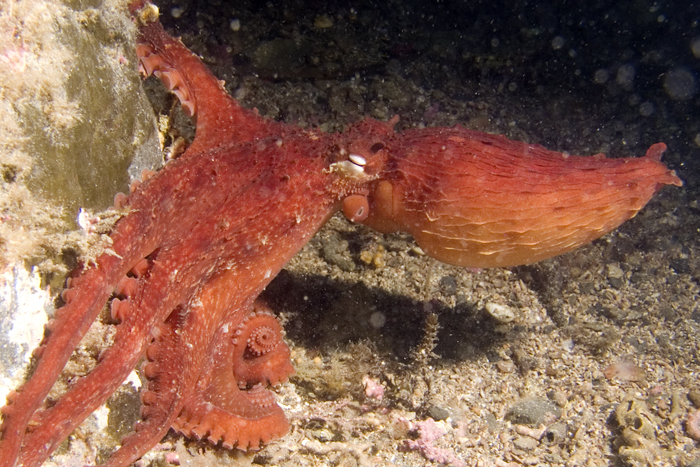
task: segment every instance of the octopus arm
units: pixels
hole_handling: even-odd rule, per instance
[[[101,354],[97,365],[85,376],[79,379],[50,407],[38,410],[27,424],[33,427],[24,434],[19,461],[19,465],[30,466],[39,465],[86,417],[100,406],[123,382],[142,356],[153,333],[157,333],[156,327],[175,306],[178,299],[175,293],[168,296],[168,288],[164,286],[168,276],[157,270],[157,265],[150,265],[148,282],[142,281],[136,286],[136,290],[122,300],[116,299],[112,304],[112,315],[122,321],[118,326],[113,345]],[[104,302],[96,307],[101,310]],[[64,329],[57,328],[57,331],[63,333]]]
[[[34,433],[45,431],[55,431],[54,438],[62,441],[72,430],[71,416],[75,407],[89,413],[89,408],[102,403],[107,398],[100,393],[92,400],[76,397],[75,406],[58,404],[50,409],[39,409],[71,355],[100,313],[109,298],[129,271],[144,271],[148,264],[144,257],[151,253],[156,238],[143,235],[148,228],[143,220],[147,213],[137,213],[119,221],[112,235],[114,252],[101,255],[97,260],[95,266],[76,271],[73,278],[69,279],[68,288],[61,294],[66,304],[57,310],[47,326],[47,334],[39,348],[33,353],[36,360],[32,376],[15,392],[8,396],[8,404],[3,407],[2,438],[0,445],[0,467],[12,467],[22,448],[23,455],[45,457],[52,449],[42,445],[36,447],[36,454],[22,447],[32,437],[39,439],[44,435]],[[36,424],[53,413],[58,421],[55,425]],[[110,382],[116,386],[125,378],[116,375],[99,382]],[[122,303],[121,309],[128,307],[128,303]],[[137,342],[124,339],[121,343]],[[31,425],[33,430],[31,435],[27,434]],[[93,385],[99,380],[94,378]]]
[[[186,154],[196,154],[203,149],[208,149],[234,141],[248,141],[273,134],[275,128],[280,129],[280,124],[264,119],[254,110],[245,109],[229,96],[224,87],[224,82],[219,80],[206,68],[198,57],[186,48],[183,43],[166,33],[157,18],[150,18],[142,13],[139,41],[137,52],[141,72],[146,76],[154,75],[161,79],[165,86],[178,97],[186,114],[196,120],[196,137]],[[132,10],[137,10],[141,2],[132,2]],[[144,10],[156,8],[149,4]]]

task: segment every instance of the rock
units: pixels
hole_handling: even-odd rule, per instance
[[[550,400],[538,398],[530,398],[522,400],[511,406],[505,418],[513,423],[534,426],[546,425],[552,422],[552,418],[558,419],[561,415],[561,411],[559,407]]]
[[[538,441],[532,438],[528,437],[516,437],[513,441],[514,446],[518,449],[525,451],[529,451],[535,449],[539,445]]]
[[[429,416],[433,419],[437,421],[441,421],[446,419],[450,416],[450,412],[446,409],[441,407],[432,405],[427,410]]]
[[[509,323],[515,320],[516,314],[512,308],[505,305],[490,302],[485,305],[486,311],[496,320],[501,323]]]
[[[37,347],[44,333],[44,325],[53,306],[49,288],[42,285],[42,280],[62,285],[63,255],[67,244],[65,232],[76,228],[75,220],[80,207],[99,210],[112,206],[115,192],[128,190],[130,181],[139,176],[143,168],[157,168],[162,159],[152,107],[142,90],[135,54],[135,28],[122,2],[69,2],[31,0],[14,4],[0,15],[0,164],[3,172],[3,184],[0,195],[3,217],[0,227],[0,380],[0,405],[4,405],[5,395],[21,382],[33,349]]]

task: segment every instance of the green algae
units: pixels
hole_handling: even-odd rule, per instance
[[[70,66],[67,74],[55,76],[55,85],[64,88],[58,93],[65,93],[66,103],[51,100],[49,92],[24,100],[15,106],[23,129],[28,139],[28,148],[34,159],[34,164],[27,187],[64,207],[64,220],[74,219],[79,207],[101,210],[111,206],[115,192],[127,190],[129,181],[128,168],[140,150],[140,146],[155,138],[152,110],[141,92],[140,81],[133,65],[136,61],[127,31],[121,31],[104,10],[96,9],[84,10],[74,9],[56,20],[58,48],[69,57]],[[97,2],[70,2],[74,4]]]
[[[0,150],[0,268],[21,261],[33,265],[42,258],[51,258],[43,271],[64,269],[61,258],[66,250],[91,258],[97,253],[87,235],[63,233],[76,228],[76,216],[81,208],[98,211],[111,207],[116,192],[127,192],[130,181],[138,177],[143,169],[157,169],[162,160],[156,125],[151,106],[141,87],[135,52],[136,29],[131,20],[124,0],[83,1],[29,0],[18,3],[0,0]]]

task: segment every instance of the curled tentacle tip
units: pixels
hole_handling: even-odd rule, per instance
[[[74,300],[77,295],[76,289],[68,288],[64,289],[61,293],[61,297],[63,301],[67,304]]]
[[[268,326],[260,326],[251,332],[247,342],[247,351],[253,356],[261,356],[266,354],[273,350],[281,341],[276,329]]]
[[[128,202],[128,196],[122,192],[118,192],[114,197],[114,208],[118,210],[123,208],[125,207],[127,202]]]
[[[121,322],[125,319],[127,314],[129,310],[129,305],[128,301],[114,298],[110,304],[110,310],[111,318],[116,321]]]

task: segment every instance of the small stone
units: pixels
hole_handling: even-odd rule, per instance
[[[440,287],[440,291],[447,296],[451,296],[456,295],[457,291],[457,283],[455,278],[451,276],[445,276],[440,279],[439,283]]]
[[[515,365],[512,361],[508,360],[501,360],[496,363],[496,366],[501,373],[513,373],[515,369]]]
[[[445,420],[450,416],[450,412],[446,409],[438,406],[433,406],[428,407],[428,413],[431,418],[437,421]]]
[[[325,238],[321,239],[322,249],[322,257],[328,262],[338,267],[342,270],[348,272],[355,270],[355,264],[350,256],[348,242],[334,235],[329,238]]]
[[[516,315],[514,310],[510,307],[503,305],[491,302],[485,304],[486,311],[496,320],[501,323],[509,323],[515,320]]]
[[[517,437],[512,441],[515,447],[524,451],[527,451],[535,449],[539,443],[538,441],[530,437]]]
[[[546,430],[542,439],[546,443],[552,444],[556,444],[560,442],[566,438],[567,433],[567,429],[564,423],[559,422],[549,426]]]
[[[425,252],[418,246],[413,246],[410,251],[418,256],[425,256]]]
[[[610,285],[617,289],[622,288],[625,282],[624,277],[625,273],[616,263],[606,265],[607,275]]]
[[[607,275],[609,279],[610,278],[620,279],[624,277],[624,271],[616,264],[608,264],[606,267],[607,271]]]
[[[696,408],[700,409],[700,390],[695,389],[691,389],[693,390],[690,390],[687,396],[688,398],[691,402]]]
[[[645,374],[644,370],[639,367],[632,361],[627,359],[623,359],[608,366],[603,372],[604,376],[608,379],[616,378],[622,381],[640,381],[644,379]]]
[[[551,423],[551,417],[558,419],[561,415],[561,409],[554,403],[546,399],[533,398],[524,399],[511,406],[505,418],[513,423],[534,426]]]
[[[487,424],[489,431],[494,432],[496,432],[500,430],[500,424],[498,420],[494,414],[490,412],[487,412],[484,417],[484,420]]]
[[[560,407],[564,407],[568,404],[568,399],[566,395],[563,391],[559,390],[553,390],[548,393],[548,398]]]
[[[332,27],[333,25],[333,21],[331,17],[327,15],[317,15],[314,21],[314,27],[318,28],[319,29],[327,29]]]
[[[365,393],[368,398],[373,399],[377,401],[382,401],[384,394],[384,388],[380,382],[372,378],[368,375],[365,375],[362,380],[362,383],[365,389]]]
[[[335,440],[335,434],[330,430],[326,428],[322,428],[320,429],[314,430],[310,433],[312,437],[322,442],[329,442]]]

